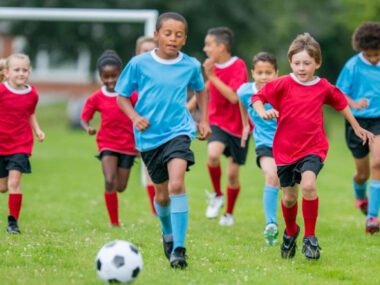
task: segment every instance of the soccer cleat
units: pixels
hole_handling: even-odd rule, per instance
[[[162,237],[164,253],[167,259],[170,260],[170,257],[173,250],[173,236],[171,235],[162,235]]]
[[[281,246],[281,254],[282,258],[287,259],[293,258],[295,255],[297,246],[296,241],[299,234],[300,230],[299,226],[297,224],[297,231],[295,235],[293,236],[288,236],[286,233],[286,231],[284,231],[283,238],[283,242]]]
[[[363,199],[356,199],[356,205],[355,203],[356,208],[360,209],[361,212],[365,215],[369,214],[368,213],[368,198],[366,197]]]
[[[219,225],[224,226],[233,226],[235,222],[234,219],[234,218],[232,214],[227,213],[222,216],[221,217],[219,221]]]
[[[312,260],[318,260],[320,257],[320,251],[321,249],[318,243],[318,241],[316,237],[314,236],[310,236],[308,237],[304,237],[303,242],[303,246],[302,251],[307,259]]]
[[[264,232],[264,237],[266,244],[271,245],[273,245],[277,243],[278,237],[278,228],[276,224],[274,223],[270,223],[266,225]]]
[[[187,267],[186,254],[186,249],[183,247],[176,247],[170,257],[170,264],[172,268],[176,268],[183,269]]]
[[[11,234],[21,234],[20,229],[19,229],[17,221],[13,216],[9,215],[8,217],[8,221],[7,232]]]
[[[366,220],[366,233],[374,234],[375,233],[379,232],[380,228],[380,224],[377,218],[375,217],[371,217]]]
[[[220,208],[221,209],[224,205],[224,197],[223,195],[219,196],[216,196],[216,193],[210,193],[206,192],[206,193],[208,197],[208,206],[206,212],[206,217],[210,219],[215,218],[219,215]]]

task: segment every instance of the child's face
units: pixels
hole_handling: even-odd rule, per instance
[[[313,80],[315,71],[320,67],[320,64],[317,64],[314,58],[309,55],[306,50],[304,50],[300,52],[293,55],[289,63],[292,70],[297,79],[302,82],[307,82]]]
[[[372,50],[367,50],[363,51],[363,54],[364,58],[368,60],[371,64],[376,65],[380,62],[380,49],[370,49]]]
[[[183,22],[172,19],[167,19],[162,22],[159,30],[155,32],[155,37],[159,47],[157,53],[158,56],[164,59],[173,59],[177,57],[178,53],[185,44],[187,39],[186,30],[185,24]]]
[[[214,35],[207,35],[204,42],[204,46],[203,50],[207,56],[209,58],[216,62],[218,62],[218,58],[219,58],[221,53],[224,46],[222,44],[218,44]]]
[[[118,66],[110,65],[106,65],[101,68],[99,73],[101,81],[109,92],[114,92],[114,90],[116,83],[121,71],[119,67]]]
[[[147,41],[142,43],[139,50],[137,54],[139,54],[151,51],[152,50],[158,46],[153,42]]]
[[[256,84],[256,87],[259,89],[266,83],[271,80],[272,80],[278,76],[278,73],[274,66],[269,62],[265,61],[258,61],[254,66],[254,68],[250,71],[252,72],[252,76]]]
[[[9,62],[9,67],[4,70],[4,73],[6,78],[8,82],[13,88],[18,89],[24,89],[28,81],[30,73],[30,66],[28,61],[24,59],[20,58],[11,58]]]

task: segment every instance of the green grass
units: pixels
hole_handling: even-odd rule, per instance
[[[210,184],[205,165],[206,144],[198,141],[193,144],[197,162],[188,174],[186,180],[190,203],[190,220],[187,241],[189,268],[183,271],[171,270],[163,254],[158,220],[150,214],[147,195],[140,183],[140,162],[134,167],[127,191],[120,196],[120,214],[123,227],[119,229],[109,227],[103,199],[103,179],[99,163],[94,157],[96,150],[94,138],[80,131],[70,131],[67,126],[64,105],[57,105],[39,108],[38,114],[41,126],[48,136],[43,144],[36,143],[32,161],[33,174],[23,176],[24,202],[20,222],[22,233],[19,237],[5,233],[7,210],[7,195],[0,196],[0,228],[5,229],[0,231],[0,284],[50,284],[102,284],[96,274],[94,258],[101,246],[108,241],[115,239],[129,240],[140,249],[144,260],[144,267],[135,284],[340,284],[376,284],[380,282],[377,272],[380,261],[380,235],[371,236],[364,234],[364,217],[354,208],[351,181],[353,170],[353,162],[344,142],[343,121],[337,114],[329,115],[328,129],[331,145],[329,156],[318,180],[320,200],[320,213],[318,221],[318,237],[323,250],[321,259],[317,262],[306,261],[300,251],[302,239],[298,240],[299,250],[294,260],[284,260],[280,258],[279,246],[269,247],[265,245],[262,234],[264,223],[262,200],[263,177],[256,167],[252,143],[247,165],[241,170],[242,191],[235,210],[236,225],[231,228],[223,228],[218,225],[218,220],[207,220],[204,216],[206,204],[204,191]],[[280,227],[283,231],[282,217],[279,211]],[[298,221],[302,225],[301,214]]]

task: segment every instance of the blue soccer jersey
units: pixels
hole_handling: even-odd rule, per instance
[[[134,107],[137,113],[148,120],[150,125],[146,130],[140,131],[134,128],[136,147],[139,151],[146,151],[154,149],[174,138],[180,135],[186,135],[193,139],[196,131],[195,124],[189,111],[186,104],[188,88],[198,92],[204,90],[204,82],[199,61],[183,53],[179,53],[177,58],[170,60],[164,60],[157,56],[155,50],[134,57],[126,66],[120,76],[116,85],[115,89],[121,96],[130,97],[134,91],[138,91],[138,99]]]
[[[362,53],[359,53],[348,60],[348,61],[343,68],[338,78],[336,85],[348,96],[355,101],[366,98],[369,102],[368,107],[360,110],[352,109],[352,112],[355,117],[368,118],[380,118],[380,62],[376,65],[372,65],[369,61],[365,59]]]
[[[251,97],[258,92],[255,83],[245,83],[236,91],[243,105],[248,111],[250,117],[254,125],[253,137],[255,142],[255,148],[266,146],[272,148],[273,140],[277,126],[277,120],[265,120],[260,117],[251,105]],[[269,104],[265,104],[264,106],[266,110],[272,109],[272,106]]]

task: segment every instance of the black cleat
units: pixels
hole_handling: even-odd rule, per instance
[[[283,242],[281,246],[281,257],[285,259],[289,259],[294,257],[295,255],[297,246],[296,241],[299,234],[300,230],[299,226],[297,224],[297,231],[295,235],[293,236],[288,236],[286,233],[286,231],[284,231],[283,238]]]
[[[170,260],[170,257],[173,250],[173,236],[171,235],[165,235],[167,236],[162,235],[162,239],[163,243],[164,253],[167,259]]]
[[[320,257],[320,246],[319,246],[317,238],[314,236],[310,236],[308,237],[304,237],[303,242],[303,247],[302,251],[307,259],[312,260],[318,260]]]
[[[183,247],[176,247],[170,257],[170,264],[172,268],[176,268],[183,269],[187,267],[186,254],[186,249]]]
[[[18,226],[17,220],[12,216],[10,216],[12,215],[8,216],[8,221],[7,232],[11,234],[21,234],[20,230]]]

